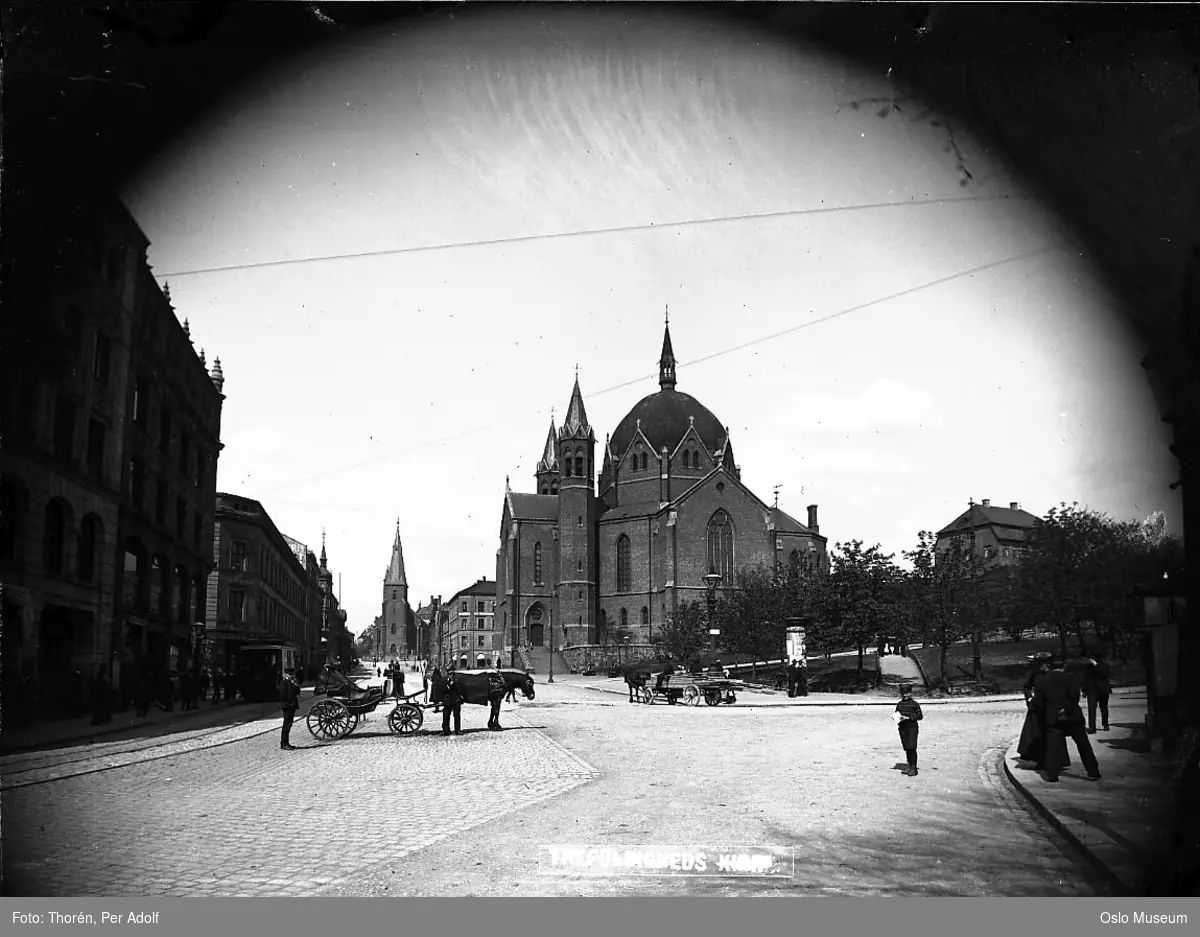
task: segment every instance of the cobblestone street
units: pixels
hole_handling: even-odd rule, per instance
[[[784,708],[631,706],[619,697],[567,685],[539,686],[538,701],[505,707],[506,733],[487,733],[483,707],[465,706],[463,737],[426,733],[405,740],[388,732],[383,708],[343,741],[317,745],[299,720],[292,737],[303,749],[283,754],[277,744],[278,719],[150,739],[4,758],[4,893],[34,895],[464,895],[767,894],[1028,895],[1094,894],[1102,888],[1013,791],[1000,766],[1000,756],[1020,727],[1021,703],[928,706],[921,736],[921,775],[909,779],[894,769],[903,759],[887,707]],[[795,846],[795,880],[554,877],[538,873],[537,846],[554,842],[617,846],[670,844]]]

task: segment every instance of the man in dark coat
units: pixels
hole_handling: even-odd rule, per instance
[[[463,702],[463,697],[455,673],[452,668],[447,675],[444,688],[442,702],[442,734],[448,737],[451,733],[450,724],[452,714],[454,721],[454,735],[461,735],[461,710]]]
[[[499,731],[503,729],[499,721],[502,702],[508,689],[506,682],[499,672],[488,672],[488,700],[490,707],[490,715],[488,723],[488,730]]]
[[[900,740],[906,756],[907,767],[903,773],[910,777],[918,775],[917,750],[919,731],[919,722],[924,718],[920,705],[912,696],[913,688],[911,684],[903,684],[900,688],[901,698],[897,705],[895,712]]]
[[[430,694],[430,702],[433,704],[434,712],[439,712],[443,703],[446,681],[439,667],[434,667],[431,677],[430,684],[431,689]]]
[[[1042,708],[1046,736],[1045,777],[1048,782],[1057,783],[1061,767],[1060,749],[1065,750],[1065,738],[1070,737],[1075,743],[1089,779],[1099,780],[1101,776],[1096,758],[1087,735],[1083,713],[1079,705],[1080,687],[1073,677],[1065,673],[1063,658],[1055,656],[1050,659],[1048,672],[1039,675],[1033,680],[1034,702]]]
[[[787,689],[789,698],[795,698],[797,686],[797,676],[798,668],[796,660],[792,658],[787,668]]]
[[[1088,732],[1093,735],[1096,731],[1096,711],[1098,705],[1101,713],[1103,730],[1109,730],[1109,700],[1111,692],[1111,686],[1109,681],[1110,671],[1109,665],[1102,652],[1098,652],[1094,657],[1087,660],[1087,667],[1083,679],[1083,691],[1087,698],[1088,712]]]
[[[796,695],[799,697],[808,697],[808,683],[806,662],[798,660],[796,680]]]
[[[281,750],[295,750],[294,746],[290,744],[290,732],[298,706],[300,688],[293,668],[289,668],[285,673],[282,682],[280,694],[281,709],[283,713],[283,721],[281,735]]]

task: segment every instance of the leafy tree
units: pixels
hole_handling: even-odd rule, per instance
[[[669,618],[664,626],[655,633],[655,643],[666,657],[684,662],[694,659],[708,643],[708,627],[706,609],[698,602],[680,604],[676,616]]]
[[[970,539],[958,540],[938,551],[936,534],[928,531],[918,533],[918,546],[904,554],[914,567],[906,578],[905,599],[912,620],[923,622],[926,643],[933,643],[940,648],[939,664],[940,680],[945,683],[948,647],[962,638],[971,635],[983,597],[982,582],[983,564]]]
[[[784,640],[785,624],[791,606],[786,575],[773,573],[762,567],[737,569],[733,586],[722,596],[717,611],[723,646],[736,653],[746,653],[752,655],[752,673],[756,675],[756,664],[759,659],[766,660],[779,653]]]
[[[864,549],[861,539],[837,544],[831,558],[831,569],[826,587],[817,589],[813,596],[816,601],[818,615],[823,621],[823,639],[827,646],[836,643],[857,649],[857,671],[862,674],[866,647],[876,645],[882,635],[895,629],[897,623],[898,587],[901,577],[891,554],[884,554],[878,544]]]

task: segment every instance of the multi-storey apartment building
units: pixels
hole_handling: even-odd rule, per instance
[[[261,502],[232,494],[217,493],[214,514],[213,570],[209,577],[208,600],[205,616],[206,636],[211,643],[209,664],[228,671],[238,671],[238,649],[248,643],[281,643],[298,650],[299,667],[306,672],[320,656],[319,607],[319,572],[306,546],[280,533]]]
[[[442,654],[444,663],[454,662],[458,667],[472,667],[482,662],[489,666],[493,664],[503,644],[503,635],[498,635],[495,626],[496,582],[482,577],[478,581],[454,594],[444,605],[444,622],[442,628]]]
[[[75,709],[82,691],[101,673],[128,692],[138,669],[183,666],[189,655],[210,561],[211,505],[219,443],[223,377],[218,360],[210,374],[146,263],[146,237],[116,197],[73,198],[70,234],[59,243],[53,266],[35,285],[17,264],[5,294],[18,326],[5,328],[0,463],[0,571],[4,584],[4,663],[6,696],[17,686],[37,688],[46,712],[62,704]]]

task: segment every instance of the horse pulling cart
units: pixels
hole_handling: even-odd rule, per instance
[[[422,727],[425,707],[434,705],[417,702],[416,698],[424,695],[424,690],[398,697],[387,697],[382,687],[361,687],[339,671],[329,670],[322,675],[314,692],[326,696],[312,706],[306,720],[309,731],[318,739],[329,741],[345,738],[357,727],[362,716],[373,711],[388,699],[397,701],[387,718],[389,730],[403,736],[415,735]],[[501,699],[509,689],[520,690],[528,701],[536,698],[532,677],[523,671],[503,669],[458,671],[456,676],[463,702],[491,706],[490,728],[500,729],[499,720]]]
[[[310,707],[306,720],[308,729],[315,738],[330,741],[346,738],[358,726],[362,716],[372,712],[387,699],[396,699],[397,703],[387,717],[389,730],[401,735],[413,735],[420,729],[423,722],[423,705],[415,702],[415,697],[423,695],[424,690],[402,697],[387,697],[382,687],[362,688],[338,671],[326,671],[315,690],[327,696]]]
[[[744,683],[726,678],[707,678],[699,675],[691,676],[684,686],[672,686],[672,672],[665,671],[653,676],[648,669],[627,668],[624,675],[630,690],[630,701],[651,704],[661,701],[674,705],[681,702],[685,705],[699,705],[702,698],[706,705],[715,706],[721,703],[732,704],[736,702],[736,690],[744,687]]]

